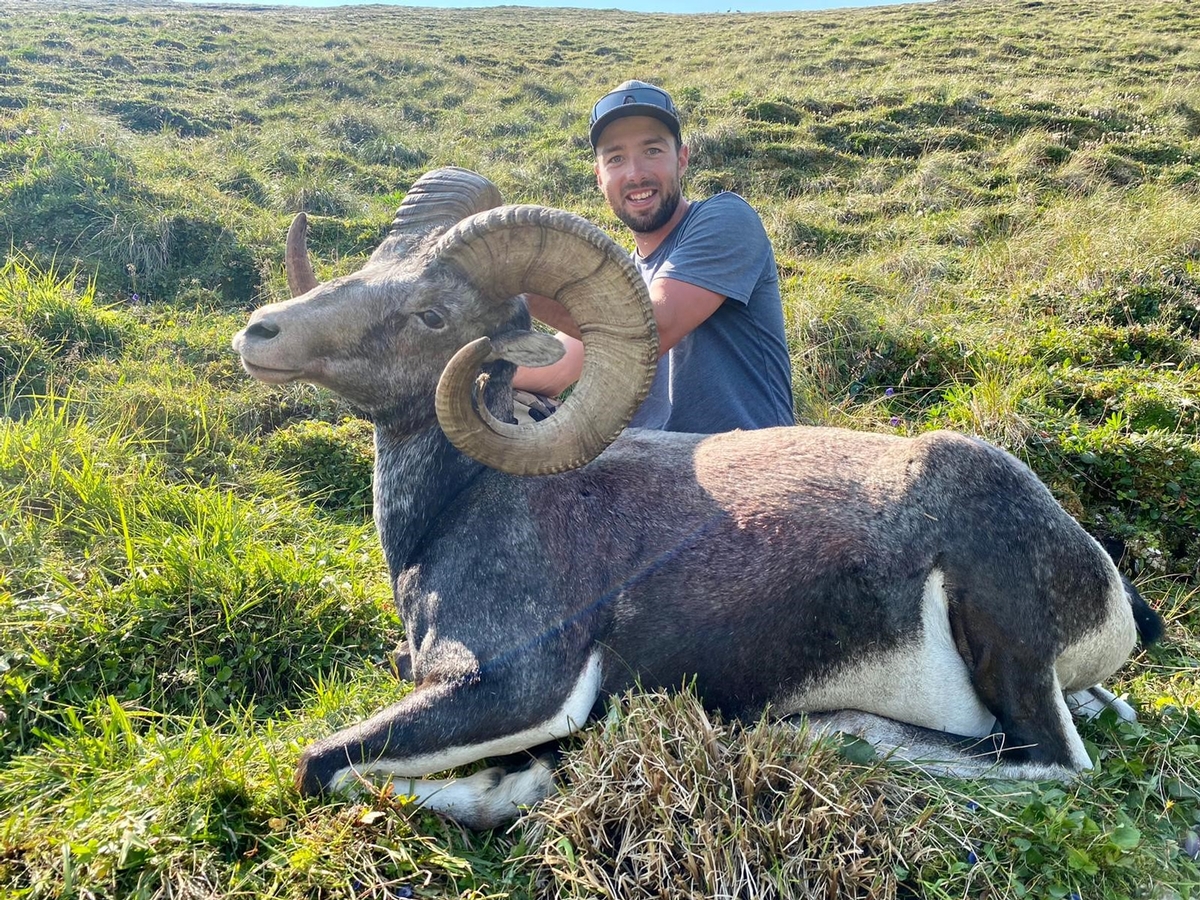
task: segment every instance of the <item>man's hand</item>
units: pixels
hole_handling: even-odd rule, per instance
[[[556,397],[577,381],[582,371],[584,351],[582,341],[563,332],[559,332],[554,336],[564,345],[564,355],[558,362],[542,367],[518,367],[513,380],[514,388],[552,397]]]
[[[534,317],[559,330],[555,336],[564,344],[564,357],[553,365],[537,368],[519,367],[514,378],[514,387],[550,396],[557,396],[579,378],[583,362],[583,349],[578,329],[565,308],[555,300],[538,295],[526,294],[526,300]],[[649,291],[659,335],[659,355],[663,355],[714,313],[725,299],[722,295],[689,283],[669,278],[658,278],[651,283]]]

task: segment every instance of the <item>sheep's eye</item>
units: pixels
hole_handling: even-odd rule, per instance
[[[445,324],[443,317],[437,312],[433,310],[425,310],[418,314],[424,324],[431,329],[441,329]]]

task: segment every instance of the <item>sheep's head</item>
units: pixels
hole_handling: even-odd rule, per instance
[[[657,357],[657,337],[646,287],[627,255],[600,230],[570,213],[533,206],[500,207],[497,189],[479,175],[459,169],[441,169],[420,178],[401,205],[389,236],[359,273],[318,284],[304,248],[305,219],[301,213],[289,231],[287,261],[292,300],[258,309],[233,343],[250,375],[275,384],[299,379],[327,386],[374,414],[415,429],[437,420],[451,441],[464,452],[493,467],[518,474],[541,474],[574,468],[592,459],[615,438],[646,394]],[[582,333],[586,357],[582,377],[561,411],[543,422],[523,426],[497,421],[483,402],[481,369],[501,360],[525,366],[546,365],[558,359],[562,348],[552,337],[527,330],[528,317],[518,296],[525,290],[556,298],[570,311]]]

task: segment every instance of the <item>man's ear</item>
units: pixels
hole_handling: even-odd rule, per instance
[[[687,169],[690,156],[690,150],[688,145],[681,143],[678,151],[679,171],[681,179]]]

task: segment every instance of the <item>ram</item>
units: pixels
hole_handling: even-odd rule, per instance
[[[536,748],[580,729],[602,698],[636,684],[670,689],[691,681],[706,704],[730,716],[821,714],[825,727],[848,727],[912,757],[930,755],[951,773],[1070,778],[1090,765],[1069,708],[1131,710],[1097,685],[1125,663],[1140,630],[1151,639],[1162,625],[1095,540],[1064,512],[1026,465],[982,441],[943,431],[912,438],[806,426],[704,436],[623,429],[649,385],[658,349],[647,291],[627,255],[596,228],[564,212],[529,206],[502,207],[494,185],[472,172],[444,168],[420,178],[403,202],[387,238],[359,272],[318,285],[307,257],[302,215],[288,234],[288,276],[295,299],[258,309],[233,343],[250,375],[267,382],[312,381],[340,393],[373,417],[376,438],[375,517],[407,636],[415,689],[391,706],[304,749],[295,780],[307,795],[393,778],[398,791],[473,828],[494,827],[553,790],[553,771]],[[514,365],[544,365],[558,358],[558,341],[530,330],[522,291],[554,297],[568,308],[583,334],[586,356],[582,378],[559,412],[540,423],[515,424],[511,385]],[[450,780],[425,777],[484,758],[522,753],[534,761]]]

